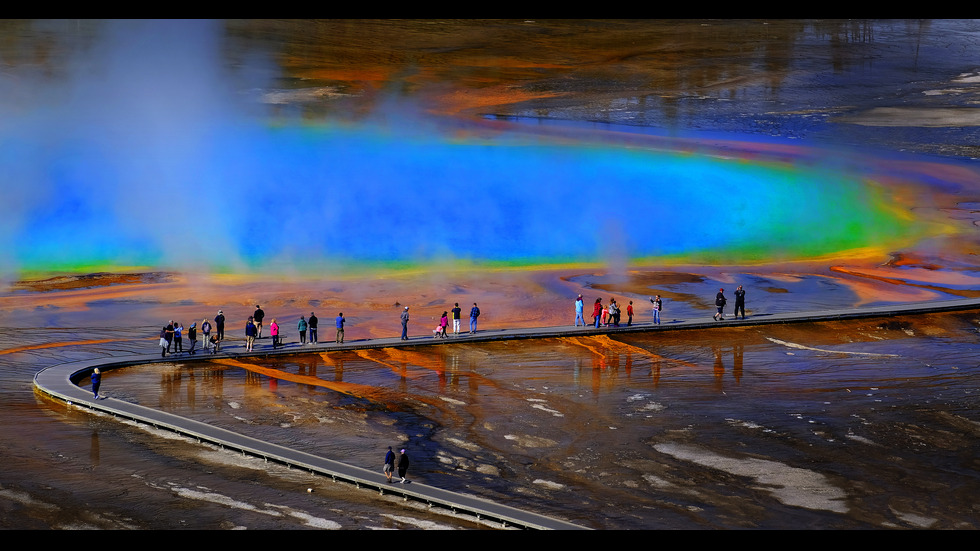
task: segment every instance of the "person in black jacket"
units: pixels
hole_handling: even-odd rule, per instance
[[[197,334],[196,323],[192,323],[188,331],[188,339],[190,343],[189,351],[188,349],[189,354],[195,354],[195,348],[197,341]]]
[[[214,319],[215,322],[216,336],[219,341],[223,340],[224,335],[225,317],[222,310],[219,310],[217,315]]]
[[[398,470],[398,474],[401,479],[400,482],[405,484],[406,480],[406,476],[409,465],[409,459],[405,449],[401,449],[400,455],[397,466]]]
[[[724,308],[727,302],[727,300],[724,294],[724,290],[722,287],[716,295],[715,303],[717,307],[717,313],[713,317],[716,321],[720,320],[724,320],[723,313]]]
[[[318,319],[312,311],[310,317],[307,322],[309,330],[309,340],[310,344],[317,344],[317,329]]]
[[[392,478],[393,472],[395,465],[395,456],[390,445],[388,449],[385,455],[383,468],[383,472],[385,475],[389,483],[392,482]]]
[[[256,305],[256,309],[253,314],[252,318],[254,323],[256,327],[256,338],[262,338],[262,331],[264,315],[264,311],[261,309],[259,305]]]
[[[734,292],[735,297],[734,314],[734,318],[737,319],[740,311],[741,311],[743,321],[745,318],[745,292],[742,286],[740,284]]]

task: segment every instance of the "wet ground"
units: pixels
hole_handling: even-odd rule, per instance
[[[462,128],[513,123],[582,137],[589,127],[708,140],[779,139],[926,154],[907,166],[935,189],[939,209],[956,229],[954,234],[900,251],[747,266],[530,267],[516,270],[385,275],[365,280],[199,276],[188,273],[99,274],[12,286],[0,298],[0,372],[5,428],[0,434],[0,522],[4,528],[484,528],[477,523],[415,509],[297,473],[50,402],[32,392],[32,374],[57,361],[155,348],[155,335],[169,318],[189,324],[224,309],[237,329],[257,302],[282,321],[293,341],[297,317],[314,309],[327,324],[342,310],[349,320],[348,340],[397,332],[396,311],[410,304],[419,335],[453,302],[482,304],[486,326],[571,323],[570,297],[580,293],[642,304],[655,292],[667,298],[665,317],[708,317],[716,288],[748,287],[748,314],[970,296],[978,289],[975,229],[980,193],[975,186],[977,23],[970,21],[778,21],[566,22],[246,21],[232,23],[231,57],[237,64],[254,51],[268,51],[285,70],[277,87],[260,91],[284,116],[366,118],[394,95],[417,100],[434,116],[471,117]],[[102,391],[363,466],[377,464],[387,444],[415,450],[413,474],[426,482],[499,500],[598,528],[977,528],[977,316],[973,313],[882,320],[600,339],[568,339],[439,348],[425,354],[385,353],[300,356],[262,367],[310,377],[307,385],[271,378],[246,365],[180,363],[136,367],[107,374]],[[57,71],[61,47],[94,37],[94,22],[47,22],[40,26],[7,21],[2,45],[7,75],[18,65]],[[374,391],[368,396],[336,392],[337,380]]]

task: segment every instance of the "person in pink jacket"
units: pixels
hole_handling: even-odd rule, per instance
[[[270,334],[272,340],[273,348],[277,348],[279,345],[279,327],[275,318],[274,317],[271,321],[269,328]]]

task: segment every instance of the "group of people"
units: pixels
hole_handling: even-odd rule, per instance
[[[621,307],[614,298],[611,298],[608,305],[602,305],[602,298],[597,298],[594,304],[592,314],[594,327],[607,326],[619,327],[621,319],[622,313]],[[581,294],[575,299],[575,326],[579,326],[580,321],[583,327],[586,325],[583,317],[584,311],[584,300]],[[630,300],[626,308],[627,322],[627,326],[631,326],[634,314],[633,303]]]
[[[162,328],[160,335],[160,345],[163,357],[170,353],[180,353],[184,352],[183,346],[184,328],[180,322],[171,320],[167,325]],[[224,316],[220,310],[215,320],[216,332],[212,335],[212,325],[208,319],[202,320],[200,329],[204,349],[213,353],[217,352],[220,343],[224,336]],[[186,334],[189,345],[187,352],[195,355],[198,338],[198,327],[195,321],[188,329]]]
[[[219,310],[213,321],[214,325],[207,319],[201,321],[200,331],[203,336],[204,349],[213,353],[219,352],[220,343],[224,340],[226,319],[223,310]],[[163,355],[183,352],[184,327],[181,323],[172,320],[160,331],[160,344]],[[257,304],[254,313],[247,318],[244,329],[246,351],[253,351],[255,340],[263,338],[265,311]],[[313,311],[308,319],[301,315],[297,327],[302,345],[307,344],[307,334],[310,344],[318,344],[318,319]],[[283,346],[282,338],[285,336],[276,318],[272,318],[268,326],[268,335],[272,340],[273,349]],[[198,330],[197,323],[192,323],[186,334],[189,343],[188,354],[194,354],[198,338]],[[344,343],[344,327],[347,320],[341,312],[335,319],[336,329],[336,343]]]
[[[594,303],[592,315],[594,327],[608,326],[619,327],[621,319],[621,309],[615,298],[611,298],[608,305],[603,305],[601,298],[597,298]],[[734,319],[738,319],[740,313],[743,320],[745,319],[745,291],[740,284],[735,291]],[[658,326],[661,322],[661,314],[663,310],[663,300],[659,294],[649,299],[652,306],[652,322]],[[574,325],[585,327],[586,323],[584,319],[584,299],[580,293],[574,302],[575,316]],[[727,304],[727,299],[724,294],[724,289],[720,288],[715,298],[715,304],[718,310],[713,316],[715,320],[724,320],[724,309]],[[627,326],[631,326],[634,314],[633,303],[631,299],[626,308]]]
[[[734,314],[734,319],[738,319],[740,311],[743,321],[745,318],[745,291],[740,284],[734,292],[735,297]],[[724,294],[724,288],[720,288],[718,293],[716,294],[715,303],[717,310],[713,317],[717,321],[724,320],[724,309],[727,303],[727,299]]]
[[[596,328],[603,326],[619,327],[623,311],[614,297],[605,306],[600,297],[593,304],[592,325]],[[204,349],[215,354],[224,338],[225,316],[220,309],[214,320],[214,325],[207,319],[202,320],[200,330],[203,336]],[[183,352],[184,326],[178,322],[171,320],[160,332],[162,355]],[[453,336],[460,334],[462,310],[457,302],[453,308],[443,312],[437,326],[432,330],[435,338],[448,338],[450,322]],[[256,309],[246,322],[245,329],[246,351],[253,351],[255,339],[262,339],[263,324],[266,312],[257,304]],[[318,318],[312,311],[308,318],[301,316],[297,325],[301,345],[318,343]],[[740,284],[735,291],[735,306],[734,316],[737,320],[739,315],[745,320],[745,291]],[[274,349],[282,345],[283,334],[276,318],[272,318],[268,328]],[[575,301],[575,326],[586,327],[583,295],[579,294]],[[659,325],[664,305],[660,295],[650,298],[653,323]],[[727,300],[722,287],[717,294],[715,300],[717,311],[713,316],[715,320],[723,320]],[[192,323],[186,333],[189,344],[188,353],[194,355],[198,337],[197,323]],[[346,319],[341,311],[335,319],[336,343],[343,343]],[[469,335],[477,332],[478,319],[481,312],[476,302],[470,310]],[[405,306],[400,316],[402,340],[408,340],[409,307]],[[629,300],[625,310],[627,318],[626,326],[632,326],[634,314],[633,300]]]
[[[451,318],[453,329],[453,335],[458,335],[460,332],[462,310],[458,303],[454,303],[454,307],[448,311],[444,311],[435,329],[433,329],[433,336],[437,338],[448,338],[448,328]],[[478,319],[481,314],[480,309],[475,301],[470,309],[469,330],[469,334],[477,333]],[[400,318],[402,330],[401,333],[401,340],[408,340],[408,325],[410,318],[409,307],[406,305],[401,313]]]
[[[405,483],[407,480],[406,476],[410,461],[405,449],[401,449],[399,457],[397,459],[397,468],[396,465],[396,458],[391,446],[389,446],[384,459],[383,472],[390,484],[393,480],[393,477],[396,467],[400,483]]]

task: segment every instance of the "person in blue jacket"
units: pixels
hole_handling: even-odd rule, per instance
[[[391,446],[389,446],[386,454],[384,460],[383,471],[386,477],[388,482],[391,483],[392,481],[393,472],[395,467],[395,455],[393,451]]]
[[[477,329],[477,319],[480,314],[480,310],[475,302],[473,305],[470,314],[470,334],[476,333]]]
[[[91,376],[91,380],[93,393],[95,399],[100,399],[99,393],[99,389],[101,384],[101,372],[99,368],[95,368]]]

